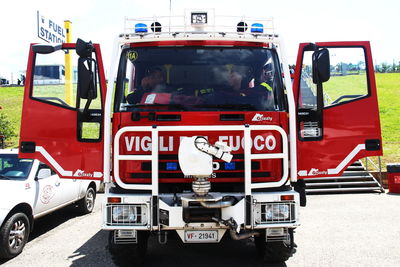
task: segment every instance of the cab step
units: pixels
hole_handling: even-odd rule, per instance
[[[342,176],[330,177],[307,178],[303,180],[306,182],[306,194],[331,193],[368,192],[384,192],[383,188],[380,184],[366,169],[363,165],[361,161],[356,161],[350,166],[345,170]]]
[[[354,188],[327,188],[311,189],[307,189],[307,194],[312,193],[331,193],[350,192],[372,192],[377,193],[381,191],[381,187],[368,187],[370,188],[362,187],[356,187]]]

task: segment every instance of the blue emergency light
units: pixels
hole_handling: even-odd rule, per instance
[[[177,162],[167,162],[166,165],[166,170],[169,171],[176,171],[178,167]]]
[[[254,33],[263,33],[263,24],[259,23],[253,23],[251,27],[251,32]]]
[[[235,162],[226,162],[224,163],[225,165],[225,170],[234,170],[236,169],[236,165]]]
[[[147,25],[143,23],[137,23],[135,26],[135,33],[147,33],[148,31],[147,29]]]

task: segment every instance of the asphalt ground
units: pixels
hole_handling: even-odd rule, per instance
[[[296,230],[295,241],[298,246],[296,254],[285,263],[274,265],[278,266],[400,266],[400,195],[388,194],[373,194],[344,194],[316,195],[308,196],[307,207],[301,207],[301,226]],[[100,230],[101,218],[101,199],[105,196],[99,193],[94,211],[91,215],[80,216],[71,206],[36,221],[34,230],[29,241],[21,255],[8,261],[0,261],[5,266],[116,266],[107,249],[108,232]],[[183,244],[177,239],[173,237],[169,239],[167,245],[158,244],[156,236],[150,238],[148,253],[144,266],[267,266],[256,257],[254,243],[247,241],[232,241],[226,238],[221,244]],[[136,266],[128,259],[120,259],[124,265]]]

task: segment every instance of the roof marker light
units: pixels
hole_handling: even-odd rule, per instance
[[[135,33],[147,33],[148,31],[147,29],[147,25],[143,23],[137,23],[135,26]]]
[[[254,33],[263,33],[264,29],[263,28],[263,24],[259,23],[253,23],[251,27],[251,32]]]

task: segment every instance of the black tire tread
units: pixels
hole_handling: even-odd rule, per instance
[[[18,212],[9,217],[4,223],[2,228],[0,230],[0,258],[7,259],[13,258],[14,257],[21,253],[24,247],[28,240],[30,231],[30,223],[28,218],[25,213],[19,212]],[[15,252],[11,251],[8,245],[9,231],[15,221],[18,217],[22,217],[23,220],[25,220],[25,228],[26,230],[24,243],[20,249]]]
[[[265,232],[260,236],[255,238],[255,243],[258,256],[266,263],[281,263],[286,261],[296,253],[296,247],[295,243],[293,248],[285,242],[284,241],[266,242],[265,237]]]
[[[87,189],[87,191],[85,193],[85,197],[84,197],[78,201],[78,209],[80,213],[84,214],[88,214],[92,212],[93,211],[96,197],[96,190],[91,186],[90,185]],[[93,190],[94,198],[93,202],[93,206],[92,210],[88,210],[87,208],[86,201],[87,192],[90,190]]]
[[[113,262],[118,266],[135,266],[143,264],[145,259],[148,244],[148,240],[149,234],[147,231],[137,231],[138,244],[114,244],[113,239],[114,241],[114,231],[110,231],[108,241],[108,249],[111,255]]]

